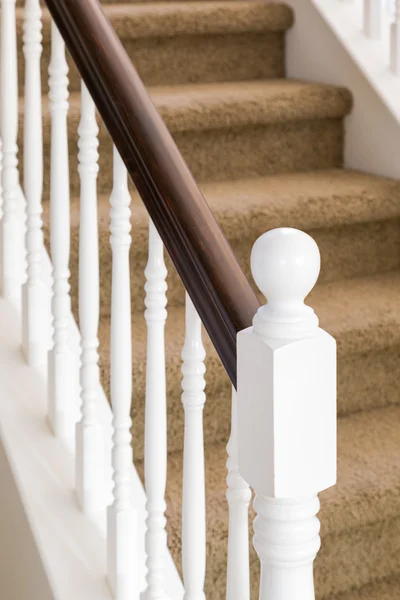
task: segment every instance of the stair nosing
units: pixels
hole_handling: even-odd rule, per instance
[[[188,35],[212,35],[265,32],[276,33],[282,33],[288,30],[293,24],[293,14],[291,9],[283,4],[269,4],[259,1],[251,2],[235,1],[228,2],[176,2],[117,4],[107,4],[103,6],[104,13],[111,22],[120,38],[124,40],[145,38],[170,37]],[[45,7],[42,12],[44,42],[48,42],[50,38],[49,28],[50,14]],[[22,27],[24,7],[17,7],[16,12],[18,26]],[[241,15],[241,18],[234,19],[232,15]]]
[[[147,87],[151,99],[168,129],[174,134],[252,127],[261,127],[278,126],[291,122],[343,119],[351,109],[351,95],[343,88],[334,86],[281,79],[269,79],[255,82],[230,82],[207,84],[176,85],[169,88]],[[72,92],[69,97],[69,122],[76,123],[80,118],[80,92]],[[44,95],[44,118],[49,119],[49,106]],[[23,98],[20,98],[19,111],[21,116],[23,110]],[[254,96],[244,88],[256,88]]]

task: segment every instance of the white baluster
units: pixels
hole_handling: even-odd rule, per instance
[[[363,7],[363,17],[364,23],[363,27],[365,35],[371,39],[380,39],[382,34],[382,22],[383,18],[384,10],[383,0],[364,0]]]
[[[394,20],[391,26],[391,58],[391,69],[394,74],[398,76],[400,75],[400,0],[395,0],[395,5]]]
[[[166,279],[167,271],[165,265],[163,243],[151,220],[149,226],[149,255],[145,275],[147,281],[145,285],[146,295],[145,303],[146,307],[145,316],[148,331],[147,340],[145,431],[145,482],[147,498],[146,508],[147,512],[146,526],[147,580],[146,596],[148,600],[166,598],[164,578],[164,562],[167,549],[166,520],[164,514],[166,509],[165,496],[167,469],[167,420],[164,329],[167,315]]]
[[[228,456],[227,464],[228,474],[226,481],[228,488],[226,493],[229,507],[228,550],[227,573],[227,587],[226,596],[227,600],[250,600],[249,545],[248,511],[251,498],[251,491],[248,485],[240,475],[238,469],[238,433],[237,396],[236,391],[233,387],[232,394],[232,404],[231,433],[227,448]]]
[[[81,419],[76,427],[76,489],[79,503],[86,514],[93,514],[104,508],[104,443],[102,426],[99,421],[97,411],[97,404],[100,385],[98,346],[99,306],[100,302],[99,279],[99,263],[97,197],[98,153],[98,135],[99,129],[97,125],[95,105],[83,81],[81,91],[81,119],[78,130],[79,136],[79,171],[81,183],[80,208],[79,261],[79,320],[81,335],[81,364],[80,373],[81,395]]]
[[[185,415],[182,517],[182,565],[186,600],[205,600],[204,585],[206,562],[206,521],[205,498],[204,448],[203,433],[203,410],[206,397],[204,391],[205,387],[204,370],[205,351],[202,342],[202,323],[188,294],[186,294],[186,329],[185,342],[182,354],[183,364],[182,369],[183,377],[182,386],[183,390],[182,399]]]
[[[3,161],[3,148],[1,136],[0,137],[0,223],[3,216],[3,194],[2,181]],[[0,225],[0,291],[2,291],[3,278],[1,274],[2,268],[2,244],[1,240],[2,232]],[[1,64],[1,59],[0,62]]]
[[[68,67],[66,59],[64,42],[54,22],[51,23],[51,59],[49,67],[49,94],[51,121],[50,203],[50,235],[53,276],[52,312],[53,320],[53,347],[48,356],[48,413],[51,426],[56,436],[72,445],[75,436],[76,408],[75,399],[78,393],[77,376],[78,363],[69,346],[69,320],[71,308],[69,277],[70,233],[70,194],[67,120],[68,112]]]
[[[386,14],[391,18],[393,18],[395,9],[395,4],[396,0],[384,0],[384,9]]]
[[[254,245],[251,257],[252,274],[258,286],[268,300],[267,304],[258,310],[251,327],[238,334],[239,472],[256,492],[254,507],[256,512],[254,545],[261,562],[260,600],[315,600],[313,577],[313,561],[320,546],[318,512],[319,508],[318,493],[336,482],[336,345],[334,339],[318,327],[318,319],[312,309],[304,304],[304,299],[316,283],[320,266],[319,250],[313,239],[304,233],[293,229],[277,229],[261,236]]]
[[[17,309],[21,308],[21,290],[25,275],[24,236],[25,232],[24,211],[23,201],[19,184],[17,134],[18,136],[18,90],[16,25],[15,0],[1,0],[1,53],[0,76],[1,97],[0,106],[0,125],[3,148],[3,166],[2,177],[3,199],[2,240],[2,281],[3,294]]]
[[[42,264],[43,242],[42,218],[43,164],[42,106],[40,60],[42,52],[42,35],[41,10],[39,0],[25,0],[23,48],[25,60],[24,142],[24,189],[27,207],[27,228],[26,237],[27,259],[27,281],[23,287],[22,302],[22,330],[24,355],[29,365],[36,366],[46,365],[49,340],[49,292],[42,279]]]
[[[111,397],[113,413],[113,449],[112,453],[113,475],[113,504],[108,508],[107,523],[107,571],[109,584],[116,600],[136,600],[140,597],[137,572],[137,518],[130,494],[130,475],[133,461],[130,429],[132,424],[130,415],[132,398],[132,354],[130,277],[129,252],[131,243],[130,228],[130,197],[128,191],[126,169],[116,149],[114,149],[114,185],[110,201],[111,205],[112,288],[111,321]]]

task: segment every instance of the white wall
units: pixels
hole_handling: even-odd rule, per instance
[[[393,111],[375,89],[364,70],[350,50],[352,44],[357,51],[366,46],[366,42],[356,28],[352,35],[349,27],[343,27],[344,36],[348,39],[341,38],[337,33],[340,26],[340,14],[347,12],[346,3],[339,0],[326,0],[322,3],[317,0],[286,0],[295,12],[295,26],[287,33],[287,73],[289,77],[344,86],[352,92],[354,99],[354,107],[352,113],[346,120],[345,163],[347,167],[400,179],[400,123]],[[388,80],[391,76],[388,68],[382,67],[380,75],[381,80]],[[339,28],[333,29],[334,21]]]
[[[12,473],[10,469],[4,449],[0,442],[0,479],[1,483],[0,506],[0,596],[1,600],[54,600],[40,557],[29,526]]]

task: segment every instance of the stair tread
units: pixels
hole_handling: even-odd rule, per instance
[[[346,89],[331,85],[312,83],[287,79],[267,79],[269,80],[195,84],[149,87],[149,93],[155,105],[169,127],[174,131],[196,130],[255,124],[263,124],[267,125],[279,122],[314,119],[341,118],[351,111],[351,95]]]
[[[140,4],[148,2],[159,2],[159,0],[145,0],[145,2],[142,0],[102,0],[102,5],[106,4],[121,4],[128,5],[134,3],[140,3]],[[25,0],[16,0],[16,6],[21,8],[24,6]],[[45,7],[45,0],[39,0],[41,5]],[[186,1],[190,2],[195,0],[180,0],[181,2]],[[166,1],[176,2],[178,0],[163,0]],[[207,0],[212,1],[214,0]],[[231,1],[233,0],[226,0]]]
[[[321,493],[321,520],[323,532],[338,534],[346,529],[360,526],[360,521],[365,524],[400,516],[400,494],[399,447],[400,407],[396,406],[361,413],[344,417],[338,420],[338,485]]]
[[[400,218],[400,181],[345,169],[332,169],[298,173],[288,173],[235,181],[209,182],[199,183],[200,187],[216,219],[222,226],[226,235],[230,240],[238,235],[243,236],[248,231],[253,239],[267,230],[284,224],[305,230]],[[132,189],[132,218],[134,239],[142,228],[146,233],[148,225],[148,214],[137,191]],[[109,195],[99,194],[98,199],[99,227],[109,229]],[[71,201],[71,224],[73,228],[79,226],[79,198],[73,197]],[[48,204],[44,204],[44,223],[49,223]]]
[[[386,348],[400,343],[400,309],[398,300],[400,289],[400,271],[375,275],[339,281],[318,285],[310,295],[308,301],[315,309],[320,318],[321,326],[328,330],[338,341],[338,354],[364,352]]]
[[[339,419],[338,424],[338,482],[336,486],[320,494],[321,504],[320,512],[322,548],[317,558],[315,570],[317,598],[346,591],[359,580],[359,587],[379,577],[380,567],[374,568],[373,555],[364,546],[376,536],[377,546],[393,544],[393,551],[388,553],[383,576],[390,577],[399,572],[399,565],[397,525],[393,531],[385,525],[380,528],[382,522],[391,524],[400,522],[400,475],[398,467],[398,435],[400,424],[400,407],[388,408],[366,412]],[[228,518],[226,498],[226,443],[205,446],[205,457],[207,501],[208,587],[225,574]],[[176,563],[180,564],[182,472],[183,452],[169,454],[167,490],[166,494],[169,544]],[[365,588],[364,595],[357,596],[357,600],[375,600],[377,590],[382,590],[389,595],[379,597],[394,600],[393,592],[395,584],[391,583],[386,586]],[[360,575],[353,575],[350,563],[340,561],[349,561],[348,553],[353,544],[357,553],[365,553],[365,563],[359,569]],[[256,590],[258,561],[251,559],[252,591]],[[346,569],[339,579],[335,575],[335,570],[328,571],[330,565]],[[332,596],[336,600],[354,600],[351,593],[342,597]],[[138,470],[143,476],[143,462],[138,462]],[[250,509],[250,523],[254,518],[254,511]]]
[[[323,537],[332,534],[338,535],[343,531],[385,519],[400,518],[400,484],[398,435],[400,426],[400,406],[363,412],[338,419],[338,484],[320,494],[321,504],[320,516]],[[226,464],[227,456],[225,443],[216,443],[205,447],[205,455],[207,499],[212,507],[208,512],[209,527],[222,530],[227,528],[226,491]],[[182,488],[182,451],[169,454],[168,467],[167,502],[169,508],[171,528],[176,526],[180,536],[180,525],[176,521],[176,508],[180,507]],[[137,468],[142,474],[143,466],[142,461],[137,461]],[[226,535],[219,535],[223,540]]]
[[[292,25],[293,18],[291,9],[283,4],[274,3],[270,4],[259,1],[249,2],[224,0],[217,2],[202,1],[196,2],[179,2],[121,3],[104,4],[103,9],[120,39],[152,37],[171,37],[181,35],[196,35],[253,32],[284,32]],[[50,13],[45,8],[43,11],[44,41],[48,41],[49,33]],[[17,24],[21,29],[23,17],[23,8],[16,8]]]
[[[337,340],[339,356],[377,350],[400,344],[400,309],[398,300],[400,296],[400,270],[383,274],[338,281],[330,283],[317,285],[306,301],[314,308],[320,320],[320,326],[327,330]],[[166,348],[167,360],[179,362],[184,338],[184,306],[174,306],[169,308],[166,329]],[[143,312],[132,314],[133,342],[134,346],[133,359],[135,365],[143,364],[146,350],[146,330]],[[103,353],[109,338],[109,319],[104,317],[101,321],[101,340],[104,344]],[[204,342],[208,355],[215,355],[215,350],[205,334]]]
[[[229,221],[233,233],[239,229],[241,236],[248,227],[254,239],[264,231],[284,224],[310,230],[318,228],[396,218],[400,215],[400,182],[395,180],[346,169],[331,169],[304,172],[279,174],[244,180],[200,184],[202,191],[214,212]],[[238,228],[237,218],[250,220],[246,223],[241,222]]]
[[[247,81],[148,87],[149,95],[168,128],[173,133],[257,125],[267,126],[290,121],[299,121],[343,118],[351,111],[351,95],[346,89],[330,85],[283,79],[268,79],[257,81]],[[75,132],[80,116],[80,94],[74,91],[69,98],[69,127]],[[44,119],[50,119],[48,102],[44,101]],[[21,97],[19,110],[22,125],[23,101]],[[106,132],[101,127],[101,136]]]
[[[370,410],[388,406],[399,406],[400,402],[397,380],[388,370],[397,369],[400,341],[400,310],[398,306],[400,287],[400,271],[390,274],[344,281],[332,286],[323,284],[318,286],[310,303],[316,310],[322,325],[337,339],[339,368],[338,376],[338,410],[340,415],[358,414],[357,410],[367,415]],[[169,450],[173,452],[181,448],[183,429],[183,419],[181,401],[181,356],[184,340],[184,308],[180,306],[169,307],[165,335],[165,339]],[[204,334],[203,339],[206,352],[206,390],[209,400],[206,404],[204,416],[205,436],[208,444],[227,440],[230,417],[230,382],[208,337]],[[133,361],[133,397],[132,410],[134,455],[139,458],[143,458],[143,436],[146,369],[146,325],[143,313],[132,313]],[[103,317],[100,322],[99,335],[100,345],[99,350],[102,381],[106,394],[110,394],[110,319]],[[363,382],[352,381],[355,368],[371,371],[366,373]],[[382,387],[390,374],[390,386]],[[380,311],[380,304],[384,305],[384,311]],[[382,357],[378,352],[383,348]]]
[[[400,592],[400,574],[399,576],[389,580],[375,582],[360,589],[351,591],[331,598],[328,600],[398,600]]]
[[[400,236],[397,232],[400,215],[400,182],[353,171],[335,169],[228,182],[204,183],[200,186],[212,211],[238,258],[240,264],[249,277],[249,257],[251,246],[255,239],[266,231],[275,227],[288,226],[300,228],[311,233],[320,245],[322,257],[321,283],[399,269],[400,262],[396,257],[400,247]],[[148,214],[137,192],[132,191],[132,249],[131,253],[133,310],[143,311],[144,271],[147,259],[148,233]],[[100,258],[102,269],[102,315],[109,315],[109,294],[111,253],[109,239],[109,195],[98,195],[99,240]],[[71,229],[73,234],[71,248],[72,293],[74,298],[77,292],[76,279],[78,258],[79,198],[73,197],[71,201]],[[183,288],[175,271],[167,260],[169,272],[168,282],[170,286],[169,299],[170,306],[182,304],[184,299]],[[49,205],[46,201],[44,205],[44,225],[47,238],[49,226]]]

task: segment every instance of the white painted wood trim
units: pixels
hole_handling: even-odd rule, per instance
[[[389,35],[383,36],[381,40],[369,40],[362,32],[361,2],[341,2],[337,0],[287,0],[295,12],[295,22],[293,28],[287,33],[286,62],[288,77],[343,86],[351,90],[354,98],[354,106],[351,114],[345,119],[345,167],[400,179],[400,162],[397,157],[400,144],[400,77],[395,76],[390,69]],[[389,27],[390,17],[385,15],[383,27]]]
[[[25,280],[25,197],[21,195],[21,190],[19,185],[18,154],[18,103],[17,41],[16,22],[16,0],[2,0],[1,4],[0,61],[0,125],[2,140],[3,159],[2,172],[3,206],[3,215],[1,223],[1,230],[2,288],[3,296],[11,302],[20,311],[22,302],[22,285]]]
[[[238,457],[239,473],[255,491],[254,507],[256,514],[253,543],[261,563],[259,600],[315,600],[313,573],[313,562],[320,546],[318,513],[319,507],[318,493],[336,483],[336,430],[337,426],[336,403],[336,344],[334,339],[320,328],[317,315],[304,301],[317,282],[320,269],[320,254],[316,242],[304,232],[291,228],[281,228],[269,231],[257,239],[251,251],[251,272],[254,280],[267,302],[259,308],[253,318],[253,325],[239,332],[237,338]]]
[[[74,443],[76,418],[69,398],[79,396],[79,355],[75,355],[71,352],[69,334],[69,321],[71,305],[69,277],[70,239],[70,193],[67,121],[69,107],[68,76],[68,67],[65,54],[65,44],[53,20],[51,27],[51,58],[49,68],[49,104],[51,119],[50,180],[50,244],[53,269],[52,306],[52,314],[53,344],[48,356],[48,421],[55,435],[72,446]]]
[[[226,494],[228,505],[229,517],[228,540],[227,571],[226,600],[250,600],[250,566],[249,543],[249,506],[252,495],[250,487],[240,475],[238,465],[238,406],[236,389],[232,387],[231,428],[230,437],[227,446],[228,457],[227,462],[228,474],[226,478],[227,488]]]
[[[24,185],[27,213],[27,228],[25,242],[27,254],[27,278],[22,291],[22,344],[27,362],[33,366],[46,365],[50,339],[50,289],[42,282],[42,248],[44,244],[42,214],[43,172],[43,150],[41,74],[40,66],[42,51],[42,13],[39,0],[26,0],[24,9],[23,46],[25,74],[24,125]]]
[[[53,437],[45,425],[46,399],[45,370],[38,372],[27,366],[19,353],[20,328],[19,315],[1,298],[0,303],[0,371],[2,382],[0,397],[0,438],[5,449],[32,532],[55,600],[112,600],[105,580],[106,564],[106,510],[91,520],[87,519],[78,508],[73,492],[74,482],[74,449]],[[139,564],[140,589],[145,590],[145,494],[139,477],[133,465],[130,471],[131,481],[131,498],[138,512]],[[107,483],[106,494],[107,500],[111,503],[111,459],[112,413],[104,392],[100,387],[98,403],[98,415],[105,432],[105,450],[104,465]],[[170,553],[168,551],[165,568],[166,586],[169,597],[174,600],[183,600],[183,585]],[[69,320],[70,342],[76,356],[79,352],[80,335],[72,314]],[[44,249],[43,270],[46,277],[51,276],[51,264],[48,254]],[[78,419],[80,409],[76,401],[75,412]],[[31,596],[30,600],[45,600]]]
[[[374,40],[380,40],[383,33],[383,25],[382,21],[384,14],[383,0],[363,0],[364,5],[363,26],[363,31],[368,38]]]
[[[317,517],[320,505],[317,495],[298,499],[279,499],[256,495],[254,502],[254,508],[257,515],[254,522],[254,534],[253,542],[261,564],[259,600],[315,600],[313,569],[313,562],[320,548],[321,542],[319,534],[320,530],[320,523]]]
[[[183,363],[182,368],[182,400],[185,418],[184,427],[182,514],[182,567],[185,591],[184,600],[205,600],[204,585],[206,569],[206,501],[203,422],[203,412],[206,396],[204,391],[206,383],[204,378],[205,370],[204,362],[206,355],[202,340],[202,323],[190,297],[186,292],[185,317],[185,340],[182,352]]]
[[[115,146],[113,152],[113,188],[110,200],[112,268],[111,325],[110,368],[110,384],[113,418],[112,422],[113,430],[112,464],[113,468],[113,500],[107,511],[107,578],[115,600],[139,600],[137,540],[137,511],[130,496],[129,473],[133,458],[131,427],[132,385],[132,337],[131,314],[130,265],[131,229],[131,199],[128,189],[127,170]]]
[[[148,513],[146,523],[147,587],[143,600],[166,600],[164,568],[167,549],[166,519],[165,515],[166,507],[165,496],[167,476],[167,406],[165,350],[165,326],[167,315],[167,285],[166,281],[167,273],[164,258],[164,248],[162,240],[150,218],[149,219],[149,243],[148,260],[145,271],[146,282],[145,313],[147,332],[145,422],[145,485],[148,499],[146,507]]]
[[[98,348],[99,344],[98,335],[100,308],[100,280],[97,202],[98,148],[98,134],[99,130],[96,120],[96,110],[95,105],[83,81],[81,87],[81,117],[78,129],[79,138],[78,169],[80,177],[80,217],[79,240],[79,320],[81,331],[81,355],[80,374],[81,396],[81,417],[76,427],[76,490],[78,501],[85,514],[90,515],[104,509],[104,479],[102,455],[104,451],[103,430],[98,418],[98,394],[100,386],[100,372]]]

